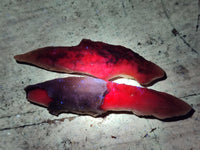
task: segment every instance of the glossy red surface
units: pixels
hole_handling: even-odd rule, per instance
[[[102,79],[109,80],[119,76],[123,76],[137,80],[141,85],[148,85],[154,81],[161,79],[165,77],[165,73],[160,67],[153,63],[143,58],[143,57],[129,49],[122,46],[111,45],[101,42],[92,42],[94,41],[83,39],[79,45],[70,47],[46,47],[35,50],[24,54],[18,55],[14,57],[17,61],[29,63],[40,67],[49,70],[61,72],[72,73],[79,73],[86,74],[97,77]]]
[[[112,82],[108,82],[107,87],[109,92],[105,95],[104,102],[101,107],[103,110],[126,111],[131,111],[137,115],[146,116],[152,116],[156,117],[160,119],[164,119],[173,117],[177,116],[181,116],[187,114],[191,109],[191,108],[188,104],[181,100],[173,96],[166,93],[160,92],[153,90],[150,89],[133,86],[131,86],[123,84],[119,84]]]
[[[28,92],[27,97],[28,100],[34,103],[45,106],[46,108],[52,100],[48,95],[46,91],[41,89],[34,89],[36,90],[32,90]]]

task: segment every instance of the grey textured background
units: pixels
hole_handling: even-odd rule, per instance
[[[69,0],[56,0],[52,1],[46,0],[1,0],[0,7],[0,96],[0,150],[68,150],[85,149],[98,150],[102,149],[127,150],[132,150],[136,149],[141,150],[170,150],[174,149],[179,150],[199,150],[200,146],[200,68],[200,29],[196,32],[197,18],[200,13],[200,9],[198,5],[198,0],[147,0],[149,1],[141,0],[83,0],[79,1]],[[84,38],[95,40],[117,45],[122,45],[129,48],[162,67],[167,73],[168,78],[154,85],[150,88],[169,93],[178,97],[191,105],[195,110],[193,116],[187,119],[173,122],[163,122],[156,119],[150,119],[140,118],[131,114],[111,114],[103,118],[95,118],[88,116],[81,116],[73,114],[63,114],[58,117],[50,115],[47,110],[41,107],[31,104],[26,100],[23,88],[28,85],[67,75],[47,71],[32,66],[17,64],[13,58],[14,55],[27,52],[40,47],[51,46],[68,46],[77,45]]]

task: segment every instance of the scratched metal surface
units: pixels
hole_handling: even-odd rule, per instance
[[[139,0],[127,0],[111,1],[103,0],[98,1],[87,0],[83,1],[63,0],[48,1],[22,0],[2,0],[0,6],[0,49],[1,53],[0,58],[0,150],[35,150],[33,149],[42,150],[46,149],[51,150],[66,150],[85,149],[98,150],[103,149],[128,150],[139,149],[170,150],[174,149],[187,150],[198,150],[200,146],[200,94],[199,90],[200,84],[200,29],[196,28],[198,25],[198,16],[200,13],[200,9],[198,5],[198,0],[185,1],[185,0],[154,0],[149,1]],[[26,100],[23,88],[28,85],[67,75],[47,71],[31,66],[17,64],[12,57],[17,54],[26,52],[40,47],[58,45],[76,45],[84,38],[106,42],[108,43],[125,46],[132,49],[139,54],[161,66],[167,73],[168,78],[164,81],[160,82],[149,88],[155,89],[175,95],[191,105],[195,109],[195,113],[191,117],[184,120],[169,122],[163,122],[156,119],[150,119],[140,118],[131,114],[111,114],[103,118],[93,118],[89,116],[81,116],[73,114],[63,114],[58,117],[52,116],[44,108],[31,104]]]

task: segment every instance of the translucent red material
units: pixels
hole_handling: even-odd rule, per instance
[[[104,100],[104,101],[101,107],[103,110],[110,111],[110,110],[117,111],[131,111],[137,115],[142,116],[155,116],[156,118],[163,119],[168,118],[185,115],[186,114],[191,110],[191,106],[186,103],[183,101],[173,96],[166,93],[160,92],[153,90],[150,89],[133,86],[131,86],[123,84],[119,84],[112,82],[108,82],[107,87],[109,92],[105,95]]]
[[[49,70],[61,72],[72,73],[86,74],[97,77],[102,79],[109,80],[120,76],[124,77],[133,78],[142,85],[148,86],[155,81],[159,80],[165,77],[165,73],[160,67],[153,63],[143,58],[143,57],[129,49],[122,46],[111,45],[101,42],[96,42],[89,40],[83,39],[79,45],[70,47],[46,47],[35,50],[24,54],[18,55],[14,57],[17,61],[22,62],[29,63],[40,67]]]
[[[135,114],[139,116],[153,116],[160,119],[164,119],[174,117],[186,115],[191,109],[190,105],[179,99],[169,94],[145,88],[116,83],[90,77],[70,77],[66,78],[55,79],[34,85],[30,85],[25,89],[27,93],[27,98],[32,102],[48,107],[48,109],[51,114],[58,115],[63,112],[73,112],[79,114],[88,114],[93,116],[97,116],[108,111],[131,111]]]
[[[37,104],[42,105],[46,107],[47,107],[52,100],[48,95],[46,91],[42,89],[35,89],[30,91],[29,91],[27,95],[27,99],[32,102]]]

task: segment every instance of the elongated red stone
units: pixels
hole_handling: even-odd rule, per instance
[[[33,85],[28,86],[25,90],[26,91],[28,100],[34,103],[48,107],[48,109],[51,114],[58,115],[63,112],[71,112],[79,114],[88,114],[93,116],[97,116],[102,114],[108,111],[131,111],[135,114],[139,116],[153,116],[160,119],[165,119],[185,115],[192,109],[188,104],[181,100],[173,96],[166,93],[156,91],[145,88],[137,87],[123,84],[119,84],[112,82],[90,77],[69,77],[67,78],[62,78],[44,82],[39,84]],[[36,95],[31,94],[35,93]]]
[[[139,116],[153,116],[160,119],[164,119],[169,118],[185,115],[192,109],[190,105],[189,105],[183,101],[169,94],[163,92],[159,92],[151,89],[144,88],[122,84],[118,84],[113,82],[108,82],[107,86],[109,91],[107,95],[105,96],[103,104],[101,105],[101,109],[105,110],[122,111],[131,111],[135,114]]]
[[[148,61],[138,54],[129,49],[122,46],[117,46],[108,44],[101,42],[95,42],[87,39],[83,39],[79,45],[70,47],[46,47],[35,50],[24,54],[18,55],[14,57],[17,61],[22,62],[29,63],[45,69],[54,71],[70,73],[78,73],[90,75],[96,77],[107,80],[111,80],[117,77],[124,77],[133,78],[141,84],[145,86],[149,85],[155,81],[164,78],[166,75],[164,71],[158,66],[152,62]]]

